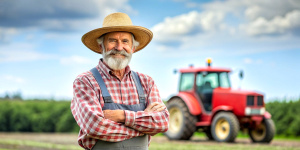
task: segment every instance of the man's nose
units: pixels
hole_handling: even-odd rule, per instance
[[[115,47],[116,50],[122,51],[124,48],[123,49],[123,44],[118,42]]]

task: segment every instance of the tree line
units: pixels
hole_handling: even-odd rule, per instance
[[[37,100],[14,100],[10,99],[6,100],[2,99],[0,102],[0,131],[5,132],[78,132],[79,128],[73,117],[71,113],[70,106],[70,101],[59,101]]]
[[[3,97],[0,101],[0,131],[3,132],[78,132],[79,128],[73,117],[71,113],[70,106],[70,101],[37,100],[23,100],[3,99]],[[270,102],[266,103],[266,110],[270,112],[276,127],[276,134],[286,136],[300,136],[300,115],[300,97],[298,100],[294,100],[290,101],[285,100],[281,101],[277,100]]]

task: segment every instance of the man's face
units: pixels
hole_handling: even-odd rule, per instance
[[[104,36],[104,40],[103,42],[104,50],[102,46],[103,53],[103,57],[105,62],[108,66],[114,70],[119,70],[123,69],[128,65],[130,61],[134,50],[132,47],[133,43],[132,41],[132,37],[131,33],[125,32],[110,32],[112,33],[108,33]]]
[[[132,34],[127,32],[110,32],[112,33],[107,33],[104,38],[104,44],[106,52],[107,52],[114,49],[121,51],[124,50],[128,53],[132,53]],[[117,55],[113,56],[116,57],[121,57],[123,56]]]

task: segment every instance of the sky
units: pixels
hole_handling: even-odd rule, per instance
[[[72,99],[72,85],[76,76],[96,66],[102,55],[95,53],[84,46],[80,40],[83,34],[97,28],[101,28],[104,17],[111,13],[118,12],[123,12],[129,15],[134,25],[142,26],[151,30],[154,35],[153,39],[147,47],[133,55],[130,65],[131,69],[148,75],[154,79],[163,100],[167,100],[170,96],[177,93],[179,78],[179,74],[174,74],[174,70],[186,67],[192,64],[196,67],[204,67],[207,58],[212,58],[212,66],[229,68],[233,71],[230,76],[233,89],[252,90],[264,94],[266,101],[278,98],[300,98],[300,1],[296,0],[207,0],[204,1],[190,0],[90,0],[83,1],[79,0],[53,0],[49,1],[31,0],[0,0],[0,96],[10,93],[21,92],[24,99],[37,98]],[[238,76],[239,69],[244,71],[244,77],[241,81]]]

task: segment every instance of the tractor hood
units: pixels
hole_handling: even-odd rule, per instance
[[[228,88],[217,88],[213,90],[213,95],[212,100],[213,108],[228,106],[232,108],[232,111],[239,116],[241,116],[245,115],[245,109],[247,108],[256,109],[264,107],[263,95],[260,93],[253,91],[239,90],[235,90]]]
[[[262,93],[254,92],[256,91],[244,90],[236,90],[229,88],[215,88],[214,91],[215,94],[219,94],[232,95],[259,95],[263,96],[263,94]]]

